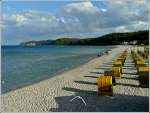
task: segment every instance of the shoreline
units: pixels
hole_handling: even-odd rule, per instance
[[[6,94],[10,92],[14,92],[13,91],[21,89],[25,87],[31,86],[40,82],[44,81],[48,79],[50,79],[56,76],[58,76],[71,70],[73,70],[77,68],[87,64],[89,62],[95,59],[100,58],[99,56],[98,58],[95,54],[95,57],[89,59],[79,64],[74,65],[71,67],[62,69],[62,70],[55,72],[51,74],[46,78],[45,79],[36,81],[32,83],[26,84],[22,86],[16,88],[3,92],[1,90],[1,94]],[[111,50],[111,51],[119,46],[117,45],[118,46],[114,46]],[[106,56],[104,55],[100,57]]]
[[[105,97],[107,96],[102,97],[97,95],[97,85],[95,85],[96,79],[97,76],[102,75],[101,73],[105,70],[99,68],[105,66],[102,64],[109,64],[124,50],[125,46],[117,46],[117,48],[115,48],[110,52],[108,56],[105,55],[91,60],[88,62],[70,70],[61,73],[57,75],[47,79],[23,88],[12,91],[6,93],[1,95],[2,103],[2,111],[20,111],[24,112],[31,111],[33,112],[48,111],[100,111],[125,111],[127,110],[123,107],[127,108],[127,102],[132,109],[129,109],[129,111],[140,111],[139,107],[137,106],[145,107],[141,109],[142,110],[146,107],[146,112],[147,110],[147,97],[149,97],[149,89],[147,88],[140,88],[128,86],[129,87],[120,85],[114,86],[114,91],[115,95],[112,97]],[[70,103],[69,100],[73,98],[75,96],[82,96],[85,100],[87,103],[87,107],[82,106],[81,102]],[[123,82],[132,84],[133,82],[135,85],[139,83],[135,80],[130,80],[122,79],[118,81],[119,83]],[[116,105],[120,106],[120,109],[119,107],[115,108],[112,104]],[[122,106],[121,107],[121,102],[126,104]],[[139,105],[140,103],[144,103],[143,105]],[[116,98],[115,101],[111,99]],[[111,67],[107,66],[105,67],[109,68]],[[110,105],[110,109],[108,109],[109,107]],[[128,75],[124,75],[127,76],[128,78]],[[132,105],[135,104],[135,106]]]

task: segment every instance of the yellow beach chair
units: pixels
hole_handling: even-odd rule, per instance
[[[112,71],[113,71],[116,79],[121,79],[121,67],[112,67]]]
[[[112,76],[101,76],[97,78],[98,92],[99,95],[107,95],[112,96],[113,94],[113,89],[112,80]]]

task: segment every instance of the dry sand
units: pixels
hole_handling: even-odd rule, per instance
[[[113,49],[108,56],[105,55],[101,57],[92,60],[87,63],[69,71],[62,73],[57,76],[23,88],[13,91],[1,95],[2,103],[2,111],[12,111],[27,112],[56,111],[76,111],[80,112],[85,111],[83,112],[93,111],[98,112],[107,111],[107,112],[111,111],[115,112],[116,111],[149,111],[149,88],[139,88],[139,83],[137,79],[138,75],[136,75],[136,71],[129,52],[124,68],[123,66],[123,72],[122,79],[118,80],[116,86],[113,86],[114,92],[114,96],[110,97],[111,96],[98,96],[97,90],[96,79],[98,76],[103,75],[104,69],[111,68],[113,64],[113,62],[120,54],[120,53],[126,48],[122,46],[118,46],[118,48]],[[80,96],[86,101],[86,105],[80,100],[82,99],[77,99],[71,102],[69,101],[76,96]]]

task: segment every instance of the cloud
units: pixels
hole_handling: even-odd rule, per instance
[[[64,8],[60,11],[60,15],[53,14],[52,12],[46,11],[45,10],[29,9],[20,10],[10,14],[5,13],[3,14],[2,37],[4,43],[10,42],[13,43],[28,40],[35,40],[55,38],[59,36],[71,36],[73,37],[78,36],[79,38],[90,37],[95,37],[99,35],[99,36],[107,33],[114,32],[134,31],[139,30],[143,30],[148,29],[148,9],[147,0],[139,1],[140,0],[135,1],[127,0],[124,1],[120,0],[116,0],[114,1],[106,1],[107,6],[105,8],[103,7],[99,7],[95,5],[91,2],[80,2],[70,3],[64,6]]]
[[[123,26],[131,24],[135,22],[142,21],[147,21],[148,23],[148,6],[146,2],[140,2],[137,0],[138,1],[133,1],[125,0],[123,1],[118,0],[114,1],[109,1],[108,4],[107,8],[107,12],[103,13],[102,17],[103,19],[102,18],[104,26],[105,27],[116,27]]]
[[[41,37],[46,35],[46,37],[52,33],[57,34],[56,29],[60,27],[59,24],[59,19],[55,16],[48,12],[36,10],[23,10],[25,11],[20,11],[14,14],[10,15],[4,15],[3,18],[5,26],[6,26],[3,31],[4,35],[6,35],[10,32],[11,32],[15,33],[17,38],[26,37],[30,38]]]
[[[101,10],[95,6],[90,2],[80,2],[82,3],[78,2],[80,3],[75,3],[69,4],[64,7],[63,13],[65,14],[64,16],[65,20],[69,23],[68,24],[72,26],[73,28],[72,30],[75,32],[76,32],[74,28],[77,28],[79,30],[77,31],[86,32],[94,32],[94,29],[100,28],[100,18]]]
[[[99,11],[99,8],[95,7],[91,2],[81,2],[77,3],[72,3],[65,6],[64,9],[65,12],[71,14],[69,13],[74,14],[72,13],[77,14],[82,13],[87,14],[88,13],[92,14],[99,13],[100,9]]]

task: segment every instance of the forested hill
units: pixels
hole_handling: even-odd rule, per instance
[[[111,33],[100,37],[94,38],[78,39],[80,38],[62,38],[54,40],[46,40],[34,41],[30,41],[21,43],[21,45],[114,45],[123,44],[124,42],[128,42],[128,44],[133,44],[133,43],[137,44],[141,44],[148,45],[149,39],[149,31],[147,30],[143,31],[133,32],[117,33]]]

